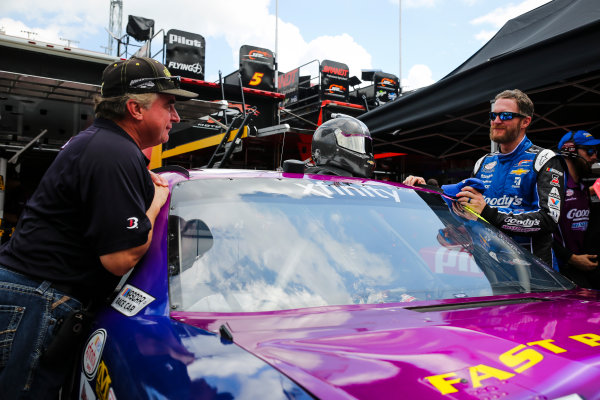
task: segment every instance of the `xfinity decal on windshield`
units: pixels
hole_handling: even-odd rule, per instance
[[[317,183],[309,183],[305,184],[301,183],[294,183],[298,186],[302,187],[304,190],[303,195],[311,195],[322,196],[328,198],[333,198],[339,196],[352,196],[369,197],[373,198],[377,197],[387,199],[392,199],[397,203],[401,203],[398,190],[391,190],[368,186],[358,187],[353,185],[343,184],[324,184],[322,181]]]

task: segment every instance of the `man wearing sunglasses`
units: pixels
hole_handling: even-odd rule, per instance
[[[597,146],[600,145],[600,140],[595,139],[591,134],[582,130],[574,132],[569,132],[562,137],[558,145],[559,152],[563,156],[567,166],[566,181],[566,191],[564,207],[559,222],[559,229],[555,236],[554,249],[557,258],[555,266],[565,275],[582,287],[591,287],[598,288],[597,265],[598,267],[597,254],[586,254],[585,239],[590,223],[590,197],[589,190],[581,180],[591,173],[591,165],[597,161]]]
[[[535,146],[526,136],[526,131],[532,121],[533,103],[527,95],[518,89],[502,91],[495,98],[490,116],[490,139],[499,145],[499,151],[488,154],[477,161],[474,168],[473,176],[482,180],[486,188],[484,194],[470,187],[465,187],[457,196],[460,203],[470,207],[488,221],[498,227],[551,266],[553,262],[552,246],[552,234],[556,229],[564,199],[564,167],[560,159],[553,151]]]
[[[179,79],[171,76],[165,66],[151,58],[134,58],[109,64],[103,72],[101,95],[95,103],[96,118],[90,127],[70,139],[59,153],[25,207],[12,237],[0,250],[0,306],[4,312],[0,317],[0,398],[5,399],[38,399],[55,398],[72,365],[68,362],[78,351],[78,342],[88,333],[83,329],[76,330],[75,326],[89,320],[90,311],[110,295],[122,276],[134,267],[148,249],[152,236],[154,222],[169,193],[166,180],[146,170],[148,161],[141,150],[166,142],[173,124],[180,121],[174,106],[175,100],[196,97],[195,93],[179,89]]]
[[[499,150],[484,156],[476,162],[472,175],[484,182],[485,189],[484,193],[467,185],[456,196],[459,203],[470,208],[492,224],[499,228],[550,266],[553,266],[552,234],[556,229],[564,199],[564,166],[561,160],[553,151],[535,146],[526,136],[526,131],[531,123],[534,107],[529,97],[519,89],[501,91],[494,99],[493,110],[489,115],[490,121],[490,139],[499,145]],[[417,183],[426,184],[422,177],[408,176],[403,183],[410,185]]]

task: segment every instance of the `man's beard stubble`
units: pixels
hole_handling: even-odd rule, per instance
[[[520,132],[521,124],[521,120],[517,125],[513,127],[507,126],[505,124],[505,135],[501,137],[495,138],[493,136],[493,126],[490,126],[490,132],[489,136],[491,140],[499,144],[508,143],[515,141],[518,137]]]

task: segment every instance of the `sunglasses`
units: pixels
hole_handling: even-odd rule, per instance
[[[526,116],[519,113],[513,112],[498,112],[500,113],[495,112],[491,112],[489,113],[490,121],[494,121],[498,116],[502,122],[503,121],[511,120],[516,117],[525,118]]]
[[[593,146],[579,146],[576,148],[584,150],[587,154],[590,157],[596,154],[597,154],[597,148]]]
[[[180,88],[181,76],[165,76],[163,77],[143,78],[132,80],[129,84],[130,88],[146,88],[148,85],[145,85],[149,82],[164,81],[171,82],[176,89]]]

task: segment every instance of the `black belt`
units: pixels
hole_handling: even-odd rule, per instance
[[[50,286],[60,292],[70,297],[78,300],[84,303],[88,301],[87,296],[82,289],[69,284],[52,282]]]
[[[41,284],[45,281],[51,282],[50,287],[64,294],[81,302],[85,306],[90,304],[93,298],[92,294],[89,289],[82,288],[81,286],[76,286],[72,284],[64,283],[53,282],[50,280],[28,274],[22,271],[16,270],[8,266],[3,265],[3,267],[22,275],[28,278]]]

